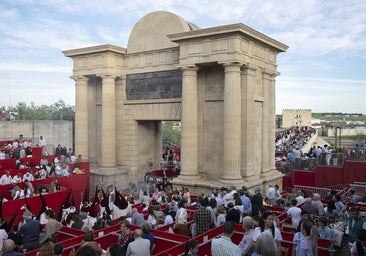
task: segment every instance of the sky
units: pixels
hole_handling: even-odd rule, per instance
[[[135,24],[145,15],[154,11],[170,11],[203,28],[239,23],[242,23],[289,46],[287,51],[278,55],[277,63],[280,74],[276,79],[276,113],[281,114],[283,109],[310,109],[314,112],[366,113],[366,1],[361,0],[229,0],[71,0],[1,0],[0,8],[0,106],[15,106],[20,102],[38,105],[50,105],[61,99],[68,105],[75,106],[75,85],[72,79],[72,60],[64,56],[62,51],[97,45],[111,44],[122,47],[127,47],[129,35]]]

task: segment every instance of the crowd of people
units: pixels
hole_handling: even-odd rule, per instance
[[[111,245],[107,248],[108,252],[115,249],[121,255],[151,255],[156,253],[155,249],[154,236],[151,231],[166,225],[170,225],[168,232],[181,234],[193,238],[187,242],[185,255],[198,255],[199,244],[195,237],[216,227],[223,226],[223,234],[218,238],[213,239],[211,245],[211,254],[215,256],[222,255],[278,255],[283,250],[281,246],[282,236],[282,225],[286,225],[289,230],[293,233],[294,255],[317,255],[317,247],[316,242],[318,238],[328,239],[335,243],[335,232],[334,225],[339,222],[346,223],[344,228],[350,243],[350,251],[354,253],[358,241],[363,241],[362,230],[366,229],[366,223],[360,214],[360,210],[356,207],[346,207],[350,203],[355,202],[352,189],[342,197],[333,190],[325,199],[314,193],[311,198],[302,191],[285,196],[280,193],[278,186],[270,185],[266,191],[261,192],[260,188],[256,188],[252,194],[244,187],[237,189],[235,187],[215,189],[209,194],[202,194],[196,197],[190,194],[187,188],[176,188],[165,191],[155,190],[152,194],[143,193],[140,198],[131,199],[130,204],[134,206],[127,214],[120,219],[120,231],[114,233],[118,238],[119,243]],[[89,228],[85,220],[88,213],[81,210],[79,217],[83,214],[84,218],[75,219],[71,226],[87,233],[111,225],[112,219],[105,214],[97,219],[104,220],[103,224],[98,223]],[[240,243],[236,244],[231,241],[237,224],[242,224],[245,232]],[[270,210],[274,207],[287,213],[287,221],[281,222],[277,217],[277,213]],[[138,226],[137,230],[131,231],[130,225]],[[97,250],[95,255],[102,255]],[[164,210],[159,210],[165,205]],[[146,216],[142,213],[147,211]]]
[[[40,248],[40,255],[57,255],[55,254],[43,254],[42,251],[49,251],[51,247],[55,250],[61,250],[55,235],[63,224],[85,232],[84,242],[74,254],[79,255],[151,255],[156,253],[155,248],[154,236],[151,230],[167,225],[171,227],[168,232],[181,234],[193,238],[187,242],[185,255],[199,255],[199,244],[195,237],[212,229],[219,226],[223,226],[223,234],[218,238],[213,239],[211,243],[211,254],[215,256],[222,255],[278,255],[282,251],[281,244],[282,239],[281,230],[284,223],[295,234],[293,239],[295,255],[317,255],[316,239],[323,238],[333,241],[335,237],[334,225],[340,221],[345,224],[345,230],[350,243],[350,252],[357,254],[358,243],[364,242],[366,223],[360,215],[360,210],[356,207],[346,207],[359,201],[360,196],[355,194],[351,189],[343,197],[333,190],[325,199],[314,193],[311,198],[302,191],[284,196],[277,185],[269,185],[265,192],[256,187],[252,193],[244,186],[238,189],[234,187],[217,189],[213,189],[212,193],[193,196],[187,188],[170,188],[165,191],[157,189],[152,194],[144,193],[135,198],[127,198],[132,209],[120,218],[120,231],[115,233],[118,238],[118,243],[111,245],[103,250],[93,237],[94,231],[115,223],[102,206],[93,226],[89,224],[87,219],[91,209],[88,203],[80,207],[80,213],[75,215],[70,223],[61,223],[55,219],[55,213],[50,209],[45,212],[47,223],[43,226],[28,210],[23,213],[24,222],[16,224],[12,233],[3,233],[7,223],[3,223],[0,229],[4,243],[3,255],[13,255],[5,252],[15,250],[21,255],[22,251]],[[245,232],[240,243],[236,244],[231,241],[237,224],[242,224]],[[277,217],[277,213],[271,210],[273,206],[287,213],[287,221],[281,223]],[[113,189],[107,189],[110,203],[114,202]],[[131,225],[139,227],[133,231],[129,230]],[[147,211],[146,216],[142,213]],[[112,211],[117,209],[112,207]]]

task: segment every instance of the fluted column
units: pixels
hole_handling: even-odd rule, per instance
[[[116,166],[116,127],[115,90],[115,76],[109,75],[103,75],[102,78],[102,123],[101,154],[101,167],[112,167]]]
[[[198,112],[197,77],[197,72],[198,68],[195,66],[188,67],[182,67],[182,98],[181,139],[181,170],[179,178],[193,178],[194,176],[198,177]]]
[[[242,180],[241,171],[241,101],[241,69],[242,65],[238,63],[229,63],[224,65],[225,69],[224,92],[224,173],[222,176],[222,182],[231,182],[234,180]]]
[[[82,155],[82,159],[88,160],[89,156],[88,153],[89,145],[88,140],[89,142],[88,135],[88,110],[89,112],[88,105],[88,78],[81,76],[76,77],[71,77],[75,82],[76,89],[75,96],[75,155]]]

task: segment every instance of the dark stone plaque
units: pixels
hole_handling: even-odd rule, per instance
[[[137,100],[158,99],[181,98],[182,94],[182,74],[180,70],[174,70],[170,71],[164,71],[145,73],[135,74],[131,74],[126,76],[126,95],[128,100]]]

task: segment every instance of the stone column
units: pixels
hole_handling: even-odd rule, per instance
[[[275,81],[275,77],[279,74],[275,71],[269,71],[269,74],[267,71],[267,74],[269,82],[268,92],[269,117],[269,139],[268,137],[270,147],[268,149],[268,155],[270,156],[269,161],[269,168],[271,169],[275,169],[275,140],[276,122],[275,117],[276,119],[276,110]]]
[[[116,125],[115,92],[115,76],[111,75],[103,75],[102,78],[102,120],[101,127],[102,125],[101,152],[101,167],[116,167]]]
[[[116,91],[116,146],[116,164],[121,167],[121,166],[125,166],[125,118],[125,112],[124,105],[125,99],[126,77],[125,75],[121,75],[115,82],[116,86],[115,85]]]
[[[242,156],[242,172],[243,178],[247,181],[252,182],[256,182],[258,179],[259,173],[258,167],[259,165],[256,154],[256,150],[252,150],[258,148],[257,134],[256,134],[260,127],[257,127],[256,123],[257,115],[255,107],[254,108],[255,103],[253,100],[255,96],[255,89],[257,85],[257,66],[250,64],[248,64],[243,67],[241,79],[243,83],[242,102],[243,104],[242,112],[242,125],[243,123],[242,132],[242,141],[243,145]],[[262,152],[259,152],[260,157]]]
[[[224,173],[222,176],[222,183],[237,183],[234,181],[242,181],[241,170],[241,94],[241,69],[242,65],[239,63],[229,63],[224,65],[225,69],[224,100]]]
[[[76,89],[75,98],[75,152],[76,156],[81,155],[84,160],[88,160],[89,156],[88,152],[89,146],[88,140],[89,142],[88,133],[88,124],[89,120],[88,115],[89,110],[88,107],[88,78],[81,76],[71,77],[75,82]]]
[[[272,147],[274,147],[274,142],[270,141],[269,140],[269,133],[275,132],[275,130],[269,130],[270,119],[275,117],[270,116],[270,107],[272,107],[270,100],[269,95],[270,86],[268,74],[266,70],[262,70],[262,87],[263,97],[262,120],[262,146],[261,144],[262,150],[261,148],[262,154],[262,172],[265,172],[269,170],[270,160],[273,158],[269,155],[271,146]]]
[[[191,66],[187,67],[182,67],[182,98],[181,137],[181,170],[179,178],[186,179],[194,179],[199,177],[198,172],[198,106],[197,83],[197,72],[198,68],[195,66]]]

